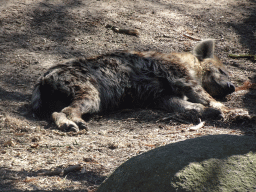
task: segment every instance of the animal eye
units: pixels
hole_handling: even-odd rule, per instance
[[[226,75],[228,74],[221,69],[219,69],[219,72],[224,75]]]

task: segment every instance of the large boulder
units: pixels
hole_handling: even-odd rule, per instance
[[[188,140],[160,147],[132,158],[116,169],[102,184],[97,191],[100,192],[144,192],[155,191],[159,192],[184,191],[234,191],[256,191],[256,138],[247,136],[221,135],[212,135]]]

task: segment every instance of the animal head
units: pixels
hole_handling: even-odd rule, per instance
[[[203,71],[202,72],[202,85],[205,90],[212,96],[216,98],[222,98],[229,94],[230,94],[235,91],[235,86],[231,83],[229,78],[229,74],[226,67],[224,65],[215,55],[214,57],[214,41],[212,40],[205,40],[200,43],[195,47],[193,51],[193,55],[197,57],[199,61]]]

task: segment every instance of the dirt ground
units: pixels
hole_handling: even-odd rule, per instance
[[[234,108],[243,108],[249,111],[250,115],[256,115],[256,94],[255,85],[248,89],[245,82],[256,82],[256,71],[255,60],[248,58],[233,59],[227,55],[232,54],[256,54],[256,0],[250,0],[235,1],[229,0],[175,0],[171,1],[163,0],[129,0],[125,1],[107,0],[5,0],[0,2],[0,191],[94,191],[113,170],[128,159],[151,149],[174,142],[206,135],[223,134],[246,135],[255,135],[256,122],[240,120],[230,122],[208,120],[200,130],[189,130],[193,122],[198,124],[198,119],[191,120],[183,118],[181,114],[175,115],[156,110],[136,109],[129,109],[85,117],[89,124],[89,132],[67,133],[57,130],[49,119],[38,119],[29,111],[29,104],[33,87],[37,78],[51,66],[55,64],[75,57],[90,56],[117,50],[129,49],[142,51],[153,50],[164,52],[179,51],[190,51],[199,39],[216,39],[216,53],[227,66],[230,72],[232,81],[236,86],[244,88],[228,96],[224,103],[228,106]],[[139,31],[139,37],[118,33],[106,27],[107,24],[126,29],[135,29]]]

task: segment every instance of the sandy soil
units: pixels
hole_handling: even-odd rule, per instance
[[[189,130],[193,122],[197,124],[198,120],[190,120],[170,114],[160,111],[139,109],[125,110],[86,117],[90,127],[89,132],[67,133],[58,131],[50,120],[41,120],[33,116],[29,109],[29,104],[33,87],[37,78],[52,65],[74,57],[83,56],[90,56],[115,50],[128,49],[143,51],[154,50],[165,52],[178,51],[190,51],[199,39],[216,39],[216,53],[226,65],[230,71],[232,82],[240,88],[247,81],[256,82],[256,71],[255,62],[251,59],[234,59],[227,56],[231,54],[256,54],[256,2],[252,0],[233,1],[229,0],[201,0],[197,1],[189,0],[129,0],[125,1],[107,0],[18,0],[6,0],[0,2],[0,191],[23,191],[27,190],[50,191],[95,191],[105,178],[109,174],[122,163],[132,157],[159,146],[199,136],[216,134],[255,135],[255,123],[251,121],[238,120],[234,122],[212,121],[207,121],[204,127],[196,131]],[[243,108],[249,111],[252,116],[256,114],[256,95],[255,86],[249,89],[245,88],[230,95],[224,102],[227,106]],[[139,31],[139,37],[117,33],[106,27],[107,24],[127,29],[135,29]],[[72,171],[66,169],[71,167]]]

